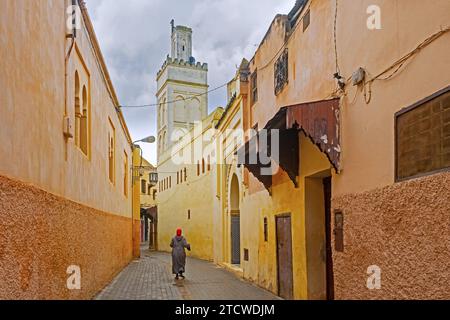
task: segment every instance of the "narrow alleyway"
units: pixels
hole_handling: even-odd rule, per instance
[[[141,252],[141,259],[133,262],[118,275],[102,292],[97,295],[96,300],[275,300],[279,298],[271,293],[240,279],[233,274],[211,263],[188,257],[186,280],[176,281],[171,273],[171,257],[168,253],[151,252],[143,248]]]

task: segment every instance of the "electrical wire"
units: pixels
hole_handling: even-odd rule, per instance
[[[178,99],[161,103],[148,104],[144,105],[119,106],[119,108],[142,108],[155,107],[163,105],[167,105],[172,103],[188,101],[188,100],[192,100],[198,97],[203,96],[216,91],[223,88],[228,85],[228,81],[227,83],[221,85],[203,93],[191,96],[187,98],[182,99]]]
[[[335,7],[334,26],[334,42],[335,58],[336,74],[340,74],[340,70],[338,60],[337,38],[337,28],[338,12],[339,4],[338,0],[336,0],[335,3]]]
[[[450,27],[447,27],[435,33],[426,39],[421,43],[413,50],[395,62],[393,64],[377,75],[369,80],[367,82],[373,82],[377,80],[388,80],[395,76],[405,64],[409,60],[419,53],[422,49],[426,47],[446,33],[450,31]],[[394,69],[395,69],[388,77],[382,78],[380,77]]]
[[[372,77],[369,72],[365,68],[364,70],[370,78],[369,80],[364,80],[363,88],[365,103],[368,104],[372,101],[372,84],[376,81],[386,81],[391,79],[398,74],[407,63],[413,58],[423,49],[442,36],[446,33],[450,31],[450,27],[446,27],[435,33],[423,41],[414,49],[396,61],[390,66],[375,76]],[[386,74],[390,72],[391,73],[387,75]],[[383,77],[385,75],[387,76]]]

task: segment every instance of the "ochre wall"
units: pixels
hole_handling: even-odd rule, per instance
[[[333,207],[344,211],[345,253],[334,252],[334,263],[336,299],[428,299],[449,298],[450,266],[448,226],[450,197],[448,173],[436,175],[395,184],[395,113],[450,85],[450,57],[449,53],[450,36],[448,32],[421,50],[392,77],[388,80],[374,82],[371,88],[372,93],[370,104],[365,104],[362,90],[349,84],[341,101],[342,173],[333,177]],[[348,77],[360,67],[364,67],[371,76],[375,76],[412,50],[428,37],[450,25],[450,2],[445,0],[435,0],[425,3],[419,0],[403,1],[364,0],[340,2],[337,38],[340,68],[343,76]],[[372,265],[378,265],[382,271],[382,289],[370,291],[366,288],[367,268]],[[368,15],[364,13],[369,5],[377,5],[381,8],[382,29],[370,31],[366,26]],[[390,72],[381,77],[386,78]]]
[[[334,252],[335,299],[448,299],[450,290],[450,235],[449,231],[450,221],[450,172],[404,182],[362,193],[347,194],[333,199],[332,208],[343,210],[344,216],[344,253]],[[381,290],[370,290],[365,286],[368,278],[367,269],[373,265],[379,266],[381,270]]]
[[[131,219],[102,212],[62,198],[26,184],[0,176],[0,299],[89,299],[110,282],[117,272],[127,265],[131,258],[132,247],[131,236]],[[70,265],[78,265],[81,269],[81,290],[68,290],[66,284],[69,275],[65,272]]]
[[[394,77],[385,81],[375,81],[371,87],[372,97],[370,104],[365,104],[363,90],[350,84],[346,87],[346,96],[341,100],[342,174],[336,176],[333,182],[333,196],[339,196],[349,193],[356,193],[386,186],[394,183],[395,174],[394,137],[394,114],[399,111],[425,98],[450,85],[450,55],[448,54],[450,42],[450,31],[416,54]],[[337,34],[339,62],[342,75],[347,78],[360,67],[364,67],[372,76],[377,75],[403,56],[417,47],[420,43],[433,34],[450,25],[450,2],[446,0],[435,0],[425,3],[420,0],[395,0],[391,1],[374,0],[340,1]],[[366,26],[368,15],[364,13],[369,5],[377,5],[381,8],[382,30],[369,30]]]
[[[85,15],[81,18],[82,23],[65,69],[65,59],[73,42],[65,36],[73,31],[66,28],[66,7],[71,1],[54,0],[50,1],[5,0],[0,2],[0,147],[0,299],[48,299],[52,298],[65,299],[90,298],[130,261],[132,244],[131,149],[127,130],[117,109],[114,91],[108,82],[107,70],[103,67],[93,34],[89,32],[89,21]],[[73,134],[75,130],[75,73],[76,69],[89,89],[90,115],[90,151],[87,157],[75,144],[74,139],[66,139],[63,134],[63,119],[67,115],[71,120]],[[82,270],[82,291],[70,291],[66,290],[66,270],[69,265],[79,265]],[[111,184],[108,173],[108,132],[111,122],[115,129],[115,181]],[[124,191],[125,170],[129,170],[127,186],[128,197]],[[128,156],[129,169],[124,167],[125,152]]]
[[[131,165],[131,148],[106,85],[103,72],[100,68],[84,23],[77,33],[76,44],[71,53],[67,66],[67,110],[65,110],[65,68],[64,59],[72,42],[64,36],[72,31],[66,29],[65,1],[46,1],[9,0],[0,2],[0,92],[0,173],[37,186],[42,189],[99,210],[127,217],[131,216],[131,198],[124,195],[123,178],[124,174],[124,150],[127,154]],[[66,113],[70,118],[75,133],[75,71],[81,63],[80,56],[90,75],[91,131],[91,153],[87,158],[75,144],[74,138],[66,141],[63,135],[63,120]],[[115,184],[110,183],[108,176],[108,140],[109,118],[116,129]],[[130,181],[127,187],[131,190]]]
[[[345,216],[346,252],[334,254],[336,298],[448,298],[448,287],[440,283],[449,283],[448,262],[448,218],[449,191],[444,185],[449,180],[441,175],[400,183],[394,183],[394,113],[448,86],[450,65],[448,50],[450,33],[447,33],[417,54],[396,76],[387,81],[375,81],[372,86],[372,99],[369,105],[365,103],[362,90],[349,84],[341,100],[340,126],[342,171],[338,174],[332,172],[333,208],[344,210]],[[346,79],[360,67],[365,67],[373,77],[413,49],[429,36],[447,26],[450,16],[450,2],[443,0],[436,0],[426,4],[419,0],[339,1],[337,26],[337,52],[341,75]],[[250,124],[246,123],[246,129],[258,123],[260,130],[280,107],[330,98],[336,86],[333,76],[335,69],[334,41],[333,37],[334,1],[311,1],[311,24],[305,32],[299,27],[286,43],[289,50],[289,83],[277,98],[273,92],[273,64],[265,66],[279,49],[284,39],[281,22],[284,18],[278,17],[251,62],[251,71],[258,70],[258,85],[259,101],[253,106],[245,106],[244,114],[252,113]],[[293,218],[294,264],[294,289],[296,298],[311,298],[306,287],[307,278],[305,245],[304,218],[305,196],[275,176],[272,197],[266,192],[261,184],[250,174],[242,212],[252,224],[259,224],[262,233],[262,217],[282,213],[292,207]],[[259,244],[258,250],[259,270],[252,259],[246,269],[250,278],[258,278],[258,283],[276,292],[276,262],[273,227],[273,219],[269,219],[270,242]],[[388,283],[383,290],[368,293],[366,286],[367,267],[378,263],[383,264]],[[371,4],[381,7],[382,30],[369,31],[367,27],[367,9]],[[328,161],[310,172],[305,166],[316,158],[315,151],[302,149],[300,168],[312,174],[330,168]],[[302,191],[304,173],[300,173],[299,184]],[[285,199],[277,193],[277,189],[287,194]],[[247,238],[258,239],[254,234]]]
[[[335,89],[335,83],[333,79],[334,67],[332,32],[333,12],[329,1],[312,1],[310,9],[311,13],[311,24],[304,32],[302,21],[292,34],[287,42],[289,65],[289,81],[285,88],[276,97],[274,91],[274,65],[279,55],[279,51],[286,39],[285,27],[282,16],[276,18],[272,24],[266,37],[258,49],[250,63],[250,72],[257,70],[258,80],[258,101],[252,106],[247,107],[251,110],[250,127],[244,127],[245,131],[257,124],[261,130],[273,116],[283,107],[304,102],[308,102],[322,100],[329,96]]]

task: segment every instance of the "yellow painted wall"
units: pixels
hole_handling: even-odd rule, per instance
[[[223,110],[219,108],[195,128],[191,132],[192,139],[186,139],[176,144],[166,153],[163,161],[158,163],[158,177],[160,182],[171,176],[171,187],[166,190],[159,190],[157,199],[158,211],[158,248],[163,251],[171,251],[170,244],[171,239],[176,235],[176,229],[180,227],[191,246],[192,250],[189,255],[199,258],[212,261],[214,256],[213,218],[216,182],[213,174],[214,167],[211,163],[211,170],[207,171],[206,156],[214,151],[214,144],[209,148],[205,148],[208,143],[204,142],[205,150],[210,150],[210,153],[204,153],[205,165],[205,173],[197,174],[197,161],[202,161],[201,154],[197,153],[193,157],[189,156],[185,162],[178,164],[170,157],[172,150],[182,151],[184,155],[194,155],[193,149],[201,150],[202,141],[208,141],[207,133],[217,122]],[[185,168],[187,172],[187,181],[177,185],[177,173]],[[188,219],[188,209],[191,213],[191,220]]]
[[[243,139],[243,123],[242,119],[243,93],[240,92],[240,87],[245,84],[237,77],[228,85],[229,97],[236,93],[236,98],[226,111],[220,122],[215,137],[217,159],[215,167],[215,174],[216,184],[215,188],[216,194],[214,216],[214,234],[220,235],[214,238],[215,252],[214,262],[231,264],[231,218],[232,210],[241,209],[232,207],[231,200],[233,191],[239,203],[233,207],[240,207],[244,193],[242,169],[237,167],[237,158],[236,154],[238,147],[242,145]],[[241,214],[241,264],[244,262],[242,238],[246,230],[242,222],[243,217]],[[236,177],[238,184],[238,188],[232,191],[231,185],[233,177]]]
[[[315,257],[311,256],[311,262],[307,258],[308,249],[313,252],[319,243],[313,235],[320,234],[321,230],[308,230],[308,243],[305,223],[307,206],[314,209],[314,205],[305,202],[306,185],[305,178],[330,169],[330,163],[309,140],[303,136],[300,140],[300,168],[299,187],[295,188],[293,183],[284,172],[280,171],[273,179],[272,194],[250,173],[242,207],[244,235],[243,244],[250,250],[250,261],[243,264],[245,277],[274,292],[278,293],[276,243],[276,215],[291,213],[293,251],[294,299],[306,299],[313,296],[313,290],[308,291],[308,270],[314,267]],[[322,100],[329,96],[335,89],[332,76],[334,72],[332,53],[332,32],[333,12],[329,1],[313,1],[310,6],[311,14],[311,24],[304,32],[302,23],[295,29],[287,43],[289,54],[289,83],[279,95],[275,97],[273,74],[275,59],[267,66],[285,41],[284,20],[283,16],[276,17],[269,31],[254,56],[250,64],[251,71],[258,71],[258,102],[248,107],[251,111],[249,129],[257,124],[261,130],[281,107],[304,102]],[[264,241],[264,217],[268,218],[268,242]],[[318,275],[311,273],[311,279]],[[258,232],[254,232],[256,225]]]
[[[314,265],[315,261],[307,262],[307,252],[308,248],[313,251],[317,248],[319,240],[313,238],[320,237],[322,231],[317,224],[310,224],[318,229],[308,230],[308,242],[305,222],[307,210],[317,210],[313,207],[323,202],[323,197],[319,203],[320,195],[315,194],[317,201],[311,206],[309,198],[307,207],[306,196],[314,193],[307,187],[311,187],[310,182],[306,183],[307,178],[330,170],[330,164],[326,158],[309,139],[302,135],[300,141],[300,166],[299,187],[295,188],[293,183],[284,172],[280,172],[274,179],[271,197],[267,189],[244,197],[241,214],[243,225],[243,245],[250,250],[250,261],[243,264],[244,273],[245,277],[274,292],[278,292],[277,276],[276,235],[276,215],[291,213],[293,253],[294,297],[298,299],[308,299],[308,272]],[[268,217],[268,241],[264,242],[264,217]],[[312,191],[317,191],[317,184],[313,186]],[[314,277],[320,277],[315,274],[310,274]],[[318,258],[311,255],[311,259]],[[316,212],[308,212],[308,215]]]
[[[156,206],[156,196],[154,199],[153,195],[153,191],[157,191],[157,186],[151,186],[150,181],[150,173],[155,172],[158,170],[152,166],[148,161],[143,158],[141,171],[141,175],[140,179],[142,184],[142,180],[144,180],[146,184],[146,188],[144,193],[143,191],[140,183],[139,185],[140,195],[140,201],[141,207],[146,208],[150,208]],[[149,185],[150,187],[150,193],[149,190]]]

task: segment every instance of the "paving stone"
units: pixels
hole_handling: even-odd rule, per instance
[[[96,296],[95,300],[276,300],[280,298],[267,291],[241,279],[229,272],[209,262],[187,257],[185,280],[176,281],[171,273],[171,256],[165,253],[142,250],[141,259],[134,261],[127,267],[101,292]]]

